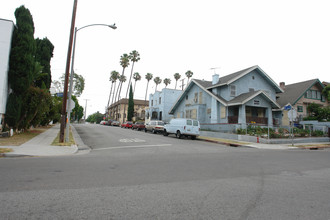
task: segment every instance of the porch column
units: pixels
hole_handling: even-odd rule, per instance
[[[213,97],[212,96],[211,105],[211,123],[218,123],[218,109],[217,100]]]
[[[269,127],[273,127],[273,121],[272,112],[272,108],[270,107],[269,106],[267,110],[268,112],[268,125]]]
[[[244,129],[246,129],[246,110],[245,105],[241,105],[240,107],[239,105],[238,121],[239,124],[241,124],[241,128]]]

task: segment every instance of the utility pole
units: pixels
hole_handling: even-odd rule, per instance
[[[85,101],[85,107],[84,120],[86,122],[87,106],[87,101],[90,99],[84,99]]]
[[[66,119],[66,105],[68,93],[69,72],[70,68],[70,63],[72,50],[73,44],[73,39],[75,23],[77,7],[77,0],[74,0],[73,10],[72,17],[70,34],[68,50],[67,57],[66,69],[65,74],[65,79],[63,96],[63,100],[61,114],[61,120],[60,133],[59,142],[62,143],[64,142],[64,134]]]

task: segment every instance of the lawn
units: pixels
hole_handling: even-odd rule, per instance
[[[0,138],[0,146],[19,146],[23,144],[31,139],[36,136],[50,128],[52,126],[43,126],[45,127],[32,128],[24,132],[17,134],[15,134],[11,137]]]

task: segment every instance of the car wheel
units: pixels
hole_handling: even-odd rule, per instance
[[[178,129],[177,134],[177,136],[180,140],[182,137],[182,135],[180,131]]]
[[[156,132],[153,128],[152,130],[152,133],[155,134],[156,134]]]
[[[145,132],[147,132],[147,129],[145,127]]]
[[[196,139],[196,136],[191,136],[191,139],[194,140]]]
[[[169,135],[166,131],[165,129],[163,132],[164,137],[165,136],[168,136]]]

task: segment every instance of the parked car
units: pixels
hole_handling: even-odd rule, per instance
[[[106,121],[102,120],[100,123],[100,125],[105,125],[106,123]]]
[[[145,125],[144,122],[137,122],[133,124],[132,129],[134,130],[135,129],[139,131],[140,130],[144,130],[145,129]]]
[[[109,119],[107,122],[107,125],[110,126],[111,126],[113,121],[115,121],[113,119]]]
[[[164,122],[162,121],[151,121],[145,125],[145,132],[150,131],[155,134],[156,133],[162,133],[164,129]]]
[[[164,126],[164,130],[163,134],[164,136],[168,136],[170,134],[175,134],[179,139],[183,137],[184,136],[190,136],[192,140],[196,139],[196,137],[200,135],[200,125],[198,120],[183,118],[174,118],[176,119],[171,119],[169,123]]]
[[[119,126],[120,124],[120,122],[118,121],[112,121],[111,124],[111,126]]]
[[[121,125],[122,128],[132,128],[133,124],[133,122],[129,121],[127,121],[122,124]]]

